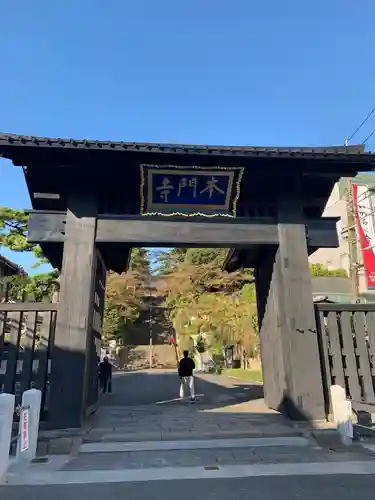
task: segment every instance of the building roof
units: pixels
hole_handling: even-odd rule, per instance
[[[369,172],[375,168],[375,154],[365,151],[363,145],[314,147],[209,146],[205,145],[171,144],[50,138],[0,133],[0,155],[11,160],[15,165],[23,167],[33,209],[63,212],[67,210],[69,194],[73,188],[78,192],[95,196],[98,204],[97,209],[99,214],[139,215],[141,204],[140,188],[141,184],[140,164],[191,166],[207,168],[218,166],[240,166],[244,168],[237,208],[237,218],[275,217],[275,201],[281,196],[298,196],[303,198],[306,212],[312,217],[319,217],[336,182],[343,176],[353,177],[359,172]],[[107,266],[113,269],[119,269],[117,262],[128,262],[130,248],[124,256],[124,245],[115,243],[100,250],[111,258],[104,256]],[[58,258],[54,256],[57,245],[45,243],[42,247],[46,256],[53,262],[60,262],[62,253],[59,248]]]
[[[374,161],[374,153],[364,151],[364,145],[313,147],[287,147],[239,146],[175,144],[155,143],[131,142],[100,140],[74,139],[68,138],[53,138],[19,135],[7,133],[0,133],[0,149],[7,148],[14,146],[22,147],[54,149],[59,148],[78,150],[103,150],[154,153],[178,154],[248,156],[257,158],[261,157],[272,158],[320,158],[338,160],[345,158],[345,161],[351,160],[356,161]]]
[[[4,256],[0,256],[0,267],[7,268],[11,274],[25,274],[24,269],[23,271],[22,267],[11,261],[7,258]]]
[[[96,192],[103,205],[99,208],[101,213],[139,213],[140,203],[139,189],[141,164],[173,165],[203,167],[221,166],[226,167],[235,165],[244,167],[240,197],[237,206],[238,216],[249,216],[251,210],[244,209],[246,204],[261,199],[263,204],[273,204],[278,194],[284,190],[290,193],[293,177],[299,176],[300,182],[299,190],[304,199],[319,199],[318,205],[322,210],[335,182],[342,176],[352,177],[358,173],[372,171],[375,166],[375,154],[364,151],[364,145],[315,147],[212,146],[206,145],[158,144],[136,142],[123,142],[49,138],[4,134],[0,135],[0,155],[11,160],[16,165],[24,167],[24,172],[33,208],[40,210],[66,210],[66,197],[73,185],[82,191]],[[36,195],[45,193],[58,196],[48,198]]]

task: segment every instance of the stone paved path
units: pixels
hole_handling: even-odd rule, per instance
[[[196,385],[197,401],[192,405],[188,399],[178,399],[179,380],[174,371],[141,371],[143,372],[117,374],[113,382],[114,393],[101,399],[102,405],[95,416],[89,422],[89,431],[85,437],[85,441],[137,441],[187,439],[245,436],[259,437],[266,435],[282,436],[296,434],[296,430],[287,423],[278,413],[268,409],[263,402],[261,386],[221,376],[201,374],[196,377]]]
[[[336,449],[325,445],[319,446],[309,433],[303,432],[289,423],[279,414],[266,408],[262,399],[262,388],[258,385],[221,376],[198,375],[196,381],[197,402],[192,405],[188,399],[180,400],[177,396],[180,383],[174,372],[159,371],[116,374],[113,385],[114,393],[101,399],[101,408],[89,422],[83,439],[70,454],[48,457],[48,462],[31,464],[26,470],[16,464],[9,469],[8,484],[20,488],[24,485],[73,485],[99,483],[123,483],[196,479],[256,477],[260,475],[278,476],[283,475],[365,474],[375,474],[375,453],[358,445],[350,448]]]

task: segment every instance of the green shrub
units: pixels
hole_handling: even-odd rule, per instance
[[[196,349],[198,353],[203,354],[207,349],[207,345],[205,339],[201,336],[199,336],[196,342]]]
[[[225,363],[225,359],[223,354],[213,354],[213,369],[214,373],[218,374],[222,374],[224,367]]]

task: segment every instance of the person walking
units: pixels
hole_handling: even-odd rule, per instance
[[[107,394],[107,390],[110,394],[112,391],[112,365],[109,361],[108,355],[107,357],[106,355],[101,363],[100,362],[99,369],[99,378],[101,390],[103,394]]]
[[[184,398],[184,389],[187,384],[189,388],[191,400],[193,403],[195,400],[195,394],[194,379],[193,372],[195,368],[195,364],[192,358],[190,358],[187,350],[183,352],[183,358],[179,361],[178,373],[181,381],[180,388],[180,398]]]

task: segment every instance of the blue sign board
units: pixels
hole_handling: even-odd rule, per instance
[[[187,167],[165,166],[141,165],[141,213],[145,215],[179,215],[190,216],[195,215],[212,216],[235,216],[236,206],[240,191],[243,168],[239,167]]]

